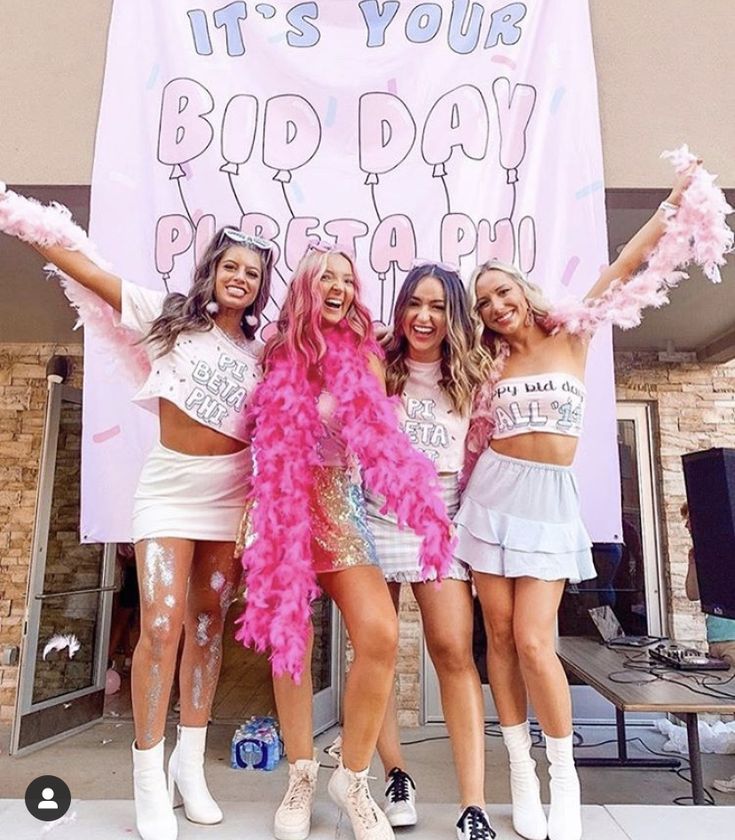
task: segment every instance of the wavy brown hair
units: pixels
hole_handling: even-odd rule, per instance
[[[246,244],[226,235],[224,226],[216,232],[195,269],[191,286],[187,294],[171,293],[165,298],[161,314],[156,318],[144,340],[155,347],[159,356],[164,355],[172,350],[179,335],[185,332],[206,332],[213,328],[215,321],[213,316],[208,310],[208,305],[215,301],[215,278],[219,262],[230,247],[244,247],[259,255],[261,266],[261,281],[255,300],[244,310],[241,320],[242,331],[248,340],[255,339],[260,323],[260,318],[269,298],[274,250],[261,248],[254,244]],[[255,318],[255,323],[248,323],[248,317]]]
[[[438,386],[446,393],[455,409],[462,415],[469,414],[475,389],[484,379],[481,358],[474,343],[474,329],[465,288],[458,273],[431,263],[427,263],[414,268],[407,274],[396,301],[393,319],[393,335],[386,349],[386,387],[389,395],[401,394],[409,375],[409,370],[406,361],[409,351],[409,343],[403,327],[406,310],[419,283],[427,277],[434,277],[443,287],[445,299],[447,334],[441,345],[441,378]]]

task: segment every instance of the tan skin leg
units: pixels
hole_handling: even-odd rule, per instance
[[[392,687],[398,640],[398,625],[396,613],[385,581],[379,568],[374,566],[359,566],[319,575],[319,585],[335,602],[342,615],[354,649],[355,656],[347,678],[343,706],[343,765],[353,771],[360,771],[369,766],[376,744]]]
[[[190,540],[171,538],[156,538],[138,542],[135,547],[137,571],[140,593],[140,637],[133,655],[131,678],[131,690],[136,744],[139,749],[148,749],[156,745],[163,737],[180,636],[184,624],[186,596],[195,543]]]
[[[514,621],[515,595],[517,579],[482,573],[473,572],[473,580],[482,610],[488,643],[487,652],[488,673],[492,693],[501,726],[513,726],[527,720],[527,697],[514,637]]]
[[[395,689],[390,692],[386,711],[377,742],[377,749],[384,767],[385,775],[387,781],[387,775],[395,766],[402,769],[406,767],[400,743],[400,734],[398,722],[398,715]],[[399,611],[401,583],[389,582],[388,587],[394,606],[397,615]]]
[[[501,725],[514,726],[527,719],[527,695],[531,700],[538,720],[546,734],[552,737],[566,737],[572,730],[570,691],[563,668],[555,651],[556,617],[566,581],[544,581],[527,577],[508,579],[494,575],[475,573],[474,581],[481,604],[488,637],[488,668],[493,695]]]
[[[485,757],[484,720],[484,707],[481,684],[472,654],[473,608],[471,589],[469,583],[457,580],[446,580],[438,587],[432,583],[413,584],[413,590],[420,608],[428,650],[437,673],[440,687],[442,706],[450,738],[458,781],[462,808],[472,805],[485,807],[484,780]]]
[[[570,691],[564,670],[555,650],[555,638],[556,618],[565,584],[565,580],[547,581],[530,578],[519,578],[516,583],[514,617],[513,621],[515,644],[525,684],[538,720],[545,734],[557,738],[566,737],[572,733],[572,716]]]
[[[313,760],[313,692],[311,670],[310,666],[313,646],[313,630],[310,631],[301,682],[298,686],[289,675],[273,676],[273,686],[279,722],[289,763],[294,763],[299,760]]]
[[[181,724],[188,727],[205,727],[209,721],[222,662],[222,639],[226,615],[241,576],[241,563],[233,556],[234,542],[197,541],[195,549],[186,602],[184,643],[179,674]]]

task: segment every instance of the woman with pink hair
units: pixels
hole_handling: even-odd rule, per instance
[[[392,840],[394,831],[370,794],[367,777],[392,685],[398,637],[397,618],[367,524],[362,484],[386,498],[386,508],[423,537],[420,566],[425,577],[443,577],[451,560],[450,525],[431,463],[409,446],[399,429],[393,403],[387,400],[379,350],[373,338],[369,312],[360,299],[360,281],[351,255],[328,244],[311,245],[297,266],[273,336],[266,345],[263,362],[264,376],[250,403],[256,475],[246,517],[244,563],[249,593],[238,636],[246,644],[271,651],[276,699],[289,762],[289,787],[275,818],[274,832],[277,840],[303,840],[308,836],[318,763],[313,760],[311,697],[309,605],[320,587],[335,601],[343,616],[355,652],[345,688],[343,745],[338,767],[329,781],[329,794],[349,816],[356,840]]]

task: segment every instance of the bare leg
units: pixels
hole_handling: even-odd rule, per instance
[[[384,767],[386,781],[390,771],[396,767],[404,769],[405,765],[401,747],[395,687],[394,690],[390,692],[386,712],[377,742],[377,749]],[[399,613],[401,584],[393,582],[387,584],[397,614]]]
[[[289,763],[293,764],[298,760],[313,760],[313,693],[311,664],[313,645],[313,628],[310,629],[300,685],[296,684],[290,675],[273,676],[273,685],[279,722]]]
[[[443,711],[451,742],[460,791],[462,809],[471,805],[485,808],[484,781],[485,752],[484,747],[484,707],[480,680],[472,655],[473,609],[471,590],[468,583],[457,580],[445,580],[438,588],[432,583],[414,584],[413,589],[420,607],[428,649],[439,679]]]
[[[344,717],[343,764],[347,769],[357,772],[368,767],[376,745],[393,681],[398,635],[397,616],[385,581],[380,570],[373,566],[358,566],[322,574],[318,577],[320,585],[335,602],[343,616],[356,655],[347,678],[343,708]]]
[[[195,549],[186,602],[184,643],[179,672],[180,704],[181,724],[187,727],[204,727],[208,724],[222,662],[222,637],[226,615],[233,598],[241,573],[241,562],[233,556],[234,546],[233,542],[197,541]]]
[[[514,726],[527,720],[527,696],[513,633],[513,625],[516,579],[474,572],[473,579],[481,606],[488,640],[488,672],[493,697],[501,725]]]
[[[135,545],[137,569],[140,592],[141,634],[133,656],[131,676],[131,689],[136,742],[138,749],[147,750],[159,743],[163,736],[179,641],[184,619],[187,587],[194,549],[193,541],[174,538],[156,538],[141,541]]]
[[[557,738],[569,736],[572,730],[571,700],[569,688],[565,673],[555,650],[555,635],[556,619],[565,581],[545,581],[532,578],[520,578],[516,580],[513,622],[513,634],[523,676],[538,720],[547,735]]]

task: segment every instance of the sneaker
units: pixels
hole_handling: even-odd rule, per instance
[[[342,736],[340,732],[335,738],[331,745],[325,749],[326,754],[328,755],[339,764],[342,758]]]
[[[386,816],[374,800],[368,786],[368,768],[357,773],[344,767],[341,762],[328,783],[328,793],[341,810],[345,812],[350,819],[355,840],[395,840],[395,836]]]
[[[483,809],[476,806],[468,806],[463,812],[456,824],[458,840],[494,840],[496,833],[491,826],[488,815]]]
[[[319,765],[317,761],[307,760],[299,760],[289,766],[289,785],[282,802],[276,812],[274,820],[274,837],[278,840],[306,840],[310,833],[312,804],[315,792]]]
[[[391,826],[396,827],[414,826],[417,822],[417,814],[415,802],[415,783],[409,775],[398,767],[394,767],[388,774],[389,783],[385,791],[386,803],[384,807],[384,811]]]
[[[712,784],[713,787],[720,792],[727,793],[735,793],[735,775],[729,779],[715,780]]]

